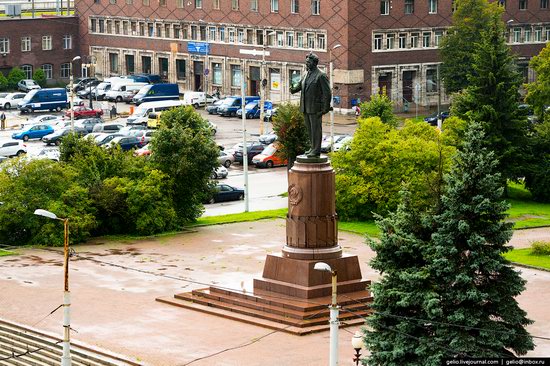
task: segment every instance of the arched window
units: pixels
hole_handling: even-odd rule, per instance
[[[25,79],[32,79],[33,69],[32,65],[23,65],[22,64],[21,69],[25,74],[26,75]]]
[[[43,63],[42,68],[45,74],[46,79],[52,79],[53,77],[53,68],[52,64],[44,64]]]

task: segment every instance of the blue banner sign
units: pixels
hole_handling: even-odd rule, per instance
[[[209,51],[210,46],[209,43],[203,42],[188,42],[187,45],[188,52],[197,54],[208,55],[210,50]]]

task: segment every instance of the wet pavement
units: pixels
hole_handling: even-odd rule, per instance
[[[325,332],[300,337],[156,302],[155,298],[205,287],[212,284],[233,289],[250,288],[253,278],[261,276],[266,254],[280,252],[285,240],[284,220],[264,220],[254,222],[204,227],[177,235],[145,240],[107,241],[98,238],[86,244],[74,246],[75,252],[70,264],[70,282],[72,298],[72,339],[128,356],[149,365],[281,365],[323,365],[328,363],[329,333]],[[61,335],[62,312],[46,315],[63,301],[63,274],[61,249],[20,249],[20,256],[0,257],[0,317]],[[528,328],[534,335],[550,337],[550,295],[550,272],[521,269],[523,277],[528,281],[527,290],[517,299],[535,323]],[[340,241],[345,253],[358,255],[364,278],[375,280],[379,276],[367,265],[373,254],[360,235],[340,232]],[[340,365],[351,365],[354,352],[349,342],[357,327],[350,327],[339,331],[339,344]],[[550,356],[550,341],[536,340],[537,346],[530,356]],[[529,231],[516,231],[513,242],[524,243]],[[550,241],[550,229],[539,229],[535,237]]]

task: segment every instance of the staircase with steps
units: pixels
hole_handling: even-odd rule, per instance
[[[33,366],[43,366],[47,365],[56,366],[60,365],[60,361],[62,353],[62,339],[28,327],[10,322],[0,319],[0,365]],[[73,366],[137,366],[143,364],[126,359],[122,356],[106,352],[93,347],[71,342],[71,357]]]

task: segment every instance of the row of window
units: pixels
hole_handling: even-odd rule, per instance
[[[254,29],[235,26],[221,25],[203,25],[191,23],[170,23],[166,22],[160,23],[132,20],[126,20],[90,18],[90,29],[92,33],[123,35],[153,38],[151,37],[182,40],[200,41],[214,43],[231,43],[292,48],[326,50],[326,34],[317,32],[276,30]]]
[[[321,7],[320,0],[301,0],[308,3],[312,15],[320,15]],[[300,14],[300,0],[290,0],[290,10],[291,14]],[[279,0],[269,0],[270,6],[270,11],[273,13],[279,13]],[[193,6],[197,9],[201,9],[204,7],[203,0],[194,0],[194,3],[190,1],[187,1],[187,6]],[[250,11],[255,12],[259,12],[259,0],[250,0],[249,4],[250,6]],[[231,9],[239,12],[240,8],[239,0],[231,0]],[[220,10],[220,0],[211,0],[211,8],[215,10]],[[184,8],[186,0],[176,0],[176,8]],[[167,7],[167,0],[158,0],[159,6],[163,7]],[[149,0],[142,0],[143,6],[151,6],[151,1]],[[133,5],[134,0],[125,0],[126,5]],[[109,0],[109,3],[115,5],[119,0]],[[95,0],[96,4],[100,0]]]
[[[400,50],[426,48],[438,48],[445,33],[445,30],[419,30],[415,31],[392,33],[374,33],[373,46],[373,51],[389,50],[396,49]]]
[[[404,14],[409,15],[414,14],[415,8],[415,0],[404,0]],[[389,15],[391,7],[390,4],[390,0],[380,0],[380,15]],[[428,0],[428,14],[437,14],[438,10],[438,0]],[[518,10],[528,10],[528,0],[518,0]],[[535,1],[539,1],[539,5],[540,9],[548,9],[550,0],[532,0]],[[506,7],[506,0],[499,0],[499,2],[502,6]],[[453,11],[455,5],[453,0],[452,9]]]
[[[509,33],[509,43],[535,43],[550,42],[550,26],[535,25],[536,26],[519,27],[513,27]]]
[[[21,52],[30,52],[32,49],[32,40],[30,36],[21,37]],[[41,47],[42,50],[53,50],[53,41],[51,35],[45,35],[47,36],[42,36]],[[0,53],[5,54],[10,53],[10,39],[6,37],[2,37],[0,40]],[[72,49],[72,35],[64,35],[62,39],[62,49]]]
[[[518,9],[521,10],[527,10],[528,8],[528,0],[518,0]],[[539,5],[540,9],[549,9],[549,0],[539,0]],[[506,0],[499,0],[500,3],[505,7],[506,7]],[[536,0],[532,0],[536,2],[538,0]]]
[[[60,78],[70,78],[71,64],[72,63],[69,62],[60,64]],[[53,79],[53,74],[54,66],[51,64],[43,64],[41,67],[45,74],[46,79]],[[27,79],[32,79],[33,73],[33,66],[26,64],[20,66],[21,70],[25,73]]]

